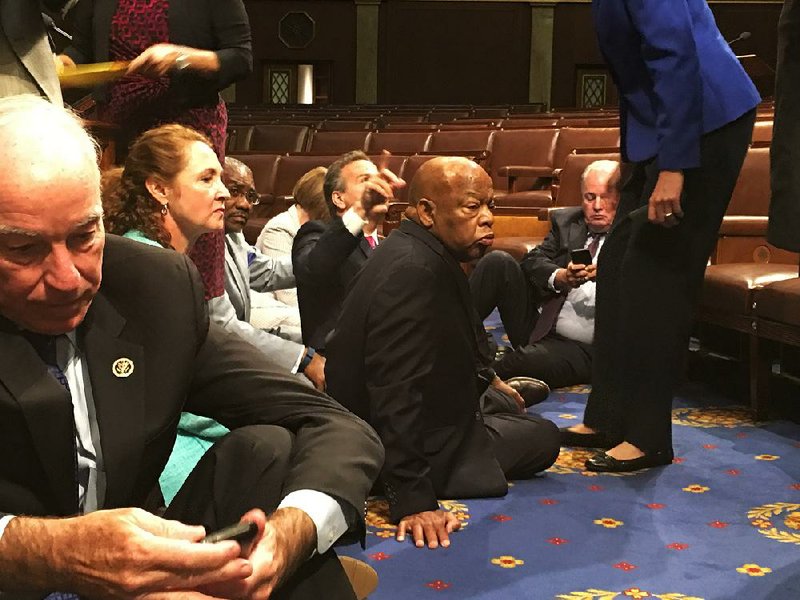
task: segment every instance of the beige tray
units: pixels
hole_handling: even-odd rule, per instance
[[[65,67],[59,73],[58,77],[62,88],[72,88],[91,87],[110,82],[124,75],[128,69],[129,61],[118,61],[114,62],[109,62],[78,65],[75,67]]]

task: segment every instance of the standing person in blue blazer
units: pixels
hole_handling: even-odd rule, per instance
[[[671,400],[683,373],[693,304],[751,137],[759,95],[718,30],[706,0],[593,0],[592,7],[599,43],[620,94],[621,148],[624,159],[621,198],[616,218],[599,262],[592,388],[582,424],[562,431],[562,445],[605,448],[585,462],[587,470],[603,472],[622,472],[669,464],[673,457],[671,434]]]

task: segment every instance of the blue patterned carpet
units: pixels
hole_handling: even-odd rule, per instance
[[[593,474],[581,470],[587,451],[563,449],[556,465],[539,479],[514,482],[506,498],[442,502],[463,522],[463,530],[453,535],[450,549],[417,549],[408,541],[401,544],[393,539],[394,527],[383,520],[380,500],[370,505],[366,551],[355,545],[337,548],[339,552],[364,560],[376,569],[381,581],[371,600],[410,598],[604,600],[657,598],[663,600],[800,599],[800,425],[785,421],[753,423],[746,411],[700,386],[686,386],[673,410],[675,465],[636,474],[615,475]],[[584,411],[587,387],[554,391],[549,400],[533,408],[561,426],[576,422]]]

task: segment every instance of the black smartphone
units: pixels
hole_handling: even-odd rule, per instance
[[[570,258],[572,263],[575,264],[588,265],[592,264],[592,257],[590,251],[587,249],[575,249],[570,251]]]
[[[202,541],[204,543],[215,543],[227,540],[235,540],[243,546],[251,541],[254,537],[258,530],[257,524],[251,522],[241,522],[221,529],[206,536]]]

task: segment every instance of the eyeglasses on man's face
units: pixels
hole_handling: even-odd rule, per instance
[[[258,205],[260,201],[260,196],[256,190],[252,188],[248,188],[242,185],[234,184],[226,186],[232,198],[242,196],[252,205]]]

